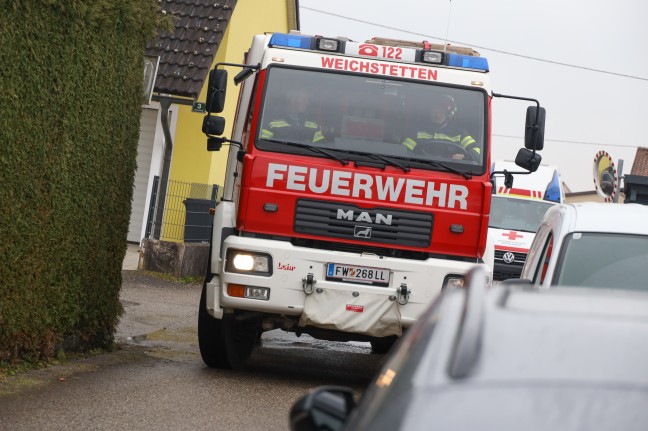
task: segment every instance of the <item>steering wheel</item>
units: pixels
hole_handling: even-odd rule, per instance
[[[426,140],[418,144],[416,148],[420,147],[422,154],[452,159],[454,155],[461,155],[460,159],[465,160],[474,160],[474,157],[463,147],[459,144],[447,140],[436,139],[432,140]]]

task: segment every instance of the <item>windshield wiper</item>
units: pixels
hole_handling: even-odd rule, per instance
[[[292,142],[286,141],[282,141],[270,139],[265,139],[266,141],[295,147],[307,149],[317,153],[326,155],[327,157],[338,161],[344,166],[345,166],[349,163],[348,160],[344,159],[329,151],[319,147],[315,147],[310,145]]]
[[[449,166],[440,162],[430,160],[411,158],[406,159],[413,162],[419,162],[430,166],[439,167],[444,169],[448,171],[462,176],[466,179],[471,179],[472,175],[470,174]]]
[[[401,169],[406,173],[410,172],[410,168],[407,166],[400,163],[393,159],[393,158],[376,154],[362,154],[372,158],[377,159],[382,161],[387,164]]]
[[[378,154],[374,154],[351,150],[341,149],[336,149],[336,151],[340,151],[349,154],[363,156],[371,158],[375,160],[379,160],[388,165],[400,168],[406,173],[410,171],[410,167],[395,161],[393,156],[386,156]]]

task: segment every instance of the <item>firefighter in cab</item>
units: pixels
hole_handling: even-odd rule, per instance
[[[264,121],[261,133],[261,138],[266,139],[305,143],[315,143],[324,141],[324,136],[321,128],[312,111],[312,95],[307,88],[293,88],[285,92],[285,103],[279,108],[274,110],[269,113],[270,119]]]
[[[458,160],[470,160],[479,161],[481,157],[481,149],[473,137],[466,131],[453,126],[451,122],[457,111],[457,106],[453,97],[448,95],[438,95],[428,104],[429,109],[426,121],[420,123],[416,129],[402,141],[402,145],[416,154],[428,154]]]

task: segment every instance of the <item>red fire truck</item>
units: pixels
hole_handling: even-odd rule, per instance
[[[492,93],[487,60],[468,48],[376,38],[364,44],[347,39],[276,33],[255,36],[242,64],[220,63],[209,74],[206,116],[202,125],[210,152],[230,145],[223,196],[215,209],[209,264],[199,310],[198,328],[200,351],[205,364],[214,367],[243,367],[263,332],[277,328],[328,340],[371,342],[374,351],[385,351],[414,321],[441,289],[461,285],[469,268],[484,264],[492,275],[493,251],[487,240],[491,193],[490,127],[492,97],[504,97],[536,102],[527,108],[525,146],[517,153],[516,164],[532,172],[540,164],[545,113],[536,100]],[[225,119],[213,114],[222,113],[228,81],[225,66],[242,68],[232,81],[241,85],[231,137],[223,137]],[[445,111],[445,125],[431,127],[436,106]]]

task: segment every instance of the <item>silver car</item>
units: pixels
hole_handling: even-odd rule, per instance
[[[546,288],[558,286],[576,286],[648,290],[648,206],[636,204],[583,203],[581,204],[564,204],[552,207],[545,215],[531,246],[520,278],[536,287]]]
[[[357,404],[352,390],[341,387],[320,387],[301,398],[293,407],[290,417],[292,430],[369,430],[373,431],[420,430],[645,430],[648,422],[648,292],[579,288],[541,289],[505,284],[488,288],[484,271],[476,269],[469,274],[467,288],[447,288],[393,348],[386,362]]]

